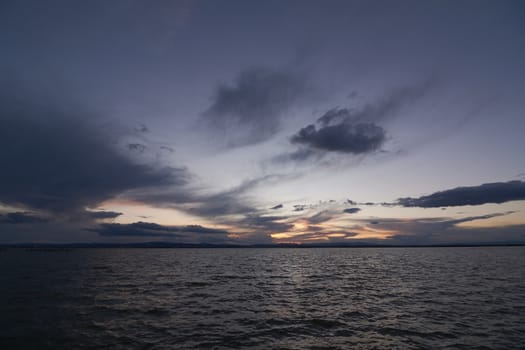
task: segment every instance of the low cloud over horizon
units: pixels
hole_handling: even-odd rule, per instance
[[[499,204],[511,201],[516,201],[525,200],[525,181],[515,180],[514,181],[493,183],[488,183],[477,186],[459,187],[434,193],[429,195],[416,198],[407,197],[398,199],[397,204],[406,207],[418,207],[427,208],[446,207],[472,205],[481,205],[491,203]]]
[[[208,236],[210,235],[214,236],[214,241],[219,241],[216,239],[221,238],[227,241],[227,231],[221,229],[209,228],[198,225],[174,226],[168,226],[145,222],[136,222],[129,224],[107,223],[100,223],[98,227],[87,229],[102,236],[112,236],[123,237],[127,236],[140,237],[155,237],[172,238],[187,239],[188,237],[195,238],[201,236],[197,238],[205,241]]]

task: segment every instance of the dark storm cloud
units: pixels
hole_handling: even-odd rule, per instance
[[[44,223],[48,221],[48,219],[33,215],[33,214],[25,212],[10,212],[12,213],[0,214],[0,224],[27,224]]]
[[[188,181],[188,172],[182,168],[158,167],[134,163],[115,147],[114,136],[108,129],[95,125],[100,118],[77,107],[67,107],[67,102],[59,103],[43,99],[33,99],[29,94],[18,91],[8,94],[4,88],[0,94],[0,183],[0,201],[9,205],[52,212],[65,215],[82,212],[86,207],[95,207],[99,203],[129,189],[156,186],[183,185]]]
[[[362,210],[359,208],[346,208],[348,209],[344,209],[343,212],[346,213],[352,214],[357,213]]]
[[[243,145],[256,143],[266,140],[277,132],[282,114],[292,107],[294,103],[304,96],[308,90],[305,78],[301,74],[288,70],[275,70],[259,67],[243,70],[237,77],[232,85],[220,84],[215,91],[212,104],[202,115],[214,130],[219,129],[227,134],[230,143],[234,145]]]
[[[452,189],[438,192],[417,198],[412,198],[408,197],[398,199],[397,204],[406,207],[414,207],[431,208],[470,205],[480,205],[490,203],[494,203],[498,204],[511,201],[521,200],[525,200],[525,182],[521,181],[508,181],[510,182],[489,183],[478,186],[463,187],[459,187]]]
[[[153,223],[140,222],[129,224],[119,224],[113,223],[109,224],[101,224],[97,227],[88,229],[90,231],[95,232],[102,236],[139,236],[162,237],[166,237],[177,238],[189,235],[206,235],[210,234],[215,235],[226,235],[228,232],[224,230],[209,228],[198,225],[176,226],[165,226]]]

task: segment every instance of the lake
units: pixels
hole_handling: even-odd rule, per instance
[[[525,345],[525,247],[438,247],[432,248],[329,248],[147,249],[77,249],[70,251],[26,251],[22,249],[7,249],[0,252],[0,348],[7,349],[358,349],[517,349]]]

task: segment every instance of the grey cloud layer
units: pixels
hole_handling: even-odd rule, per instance
[[[36,216],[30,213],[22,212],[11,212],[4,214],[0,214],[0,224],[27,224],[44,223],[48,221],[47,219],[39,216]]]
[[[92,123],[97,117],[72,108],[66,109],[59,104],[48,101],[37,103],[29,98],[5,94],[0,97],[0,165],[2,169],[0,173],[0,202],[16,206],[59,213],[83,212],[86,207],[94,207],[99,203],[129,189],[156,186],[180,185],[186,183],[188,178],[187,171],[182,168],[158,167],[134,163],[116,148],[110,132]]]
[[[518,225],[491,227],[476,227],[458,226],[458,224],[466,223],[478,220],[484,220],[511,214],[514,212],[505,212],[459,218],[425,218],[409,220],[405,219],[380,219],[374,220],[371,224],[382,230],[392,231],[396,232],[389,238],[388,243],[397,244],[439,244],[462,243],[470,242],[473,243],[481,243],[485,242],[489,243],[522,241],[525,237],[525,225]]]
[[[268,234],[278,232],[284,232],[290,230],[294,225],[290,223],[282,222],[288,218],[285,216],[264,216],[253,214],[249,214],[251,215],[246,215],[243,219],[238,221],[237,224],[248,229],[258,231],[264,234]]]
[[[212,104],[202,115],[210,126],[225,132],[229,142],[234,145],[242,145],[256,143],[266,140],[278,131],[282,114],[288,110],[301,98],[308,93],[306,80],[301,74],[287,70],[274,70],[257,67],[241,71],[232,85],[221,84],[215,91]]]
[[[223,191],[213,193],[209,193],[202,189],[179,186],[174,188],[167,188],[159,190],[133,190],[123,194],[123,198],[135,200],[159,207],[175,208],[197,216],[208,217],[221,217],[235,215],[246,215],[257,212],[255,205],[247,198],[246,193],[262,184],[277,181],[283,177],[275,174],[244,181],[239,185]]]
[[[471,205],[480,205],[490,203],[494,203],[498,204],[510,201],[521,200],[525,200],[525,182],[521,181],[511,181],[507,182],[489,183],[477,186],[463,187],[459,187],[434,193],[429,195],[416,198],[407,197],[398,199],[397,204],[406,207],[417,207],[428,208]]]

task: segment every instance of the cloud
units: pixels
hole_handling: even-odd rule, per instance
[[[129,199],[162,208],[170,208],[180,210],[190,214],[208,218],[213,217],[213,218],[225,216],[250,213],[256,211],[256,208],[244,198],[244,192],[247,191],[246,184],[241,185],[227,190],[209,194],[207,190],[195,188],[155,189],[141,189],[128,191],[120,196],[120,198]]]
[[[432,218],[406,219],[385,218],[372,221],[370,224],[374,225],[374,230],[378,229],[382,232],[390,232],[388,240],[383,242],[390,244],[443,244],[466,243],[497,242],[507,242],[522,241],[525,237],[525,225],[486,227],[459,225],[479,220],[485,220],[497,217],[506,216],[514,212],[505,212],[503,213],[494,213],[483,215],[460,218]]]
[[[284,176],[276,175],[268,175],[246,180],[239,185],[226,190],[213,193],[209,193],[206,189],[198,188],[185,188],[179,187],[172,191],[164,189],[156,190],[147,189],[145,190],[133,190],[125,193],[120,197],[138,201],[159,207],[174,208],[197,216],[218,218],[226,216],[251,214],[259,211],[247,195],[249,191],[264,183],[270,183],[281,180]]]
[[[95,232],[102,236],[139,236],[179,238],[184,238],[188,236],[203,235],[227,235],[227,231],[220,229],[209,228],[198,225],[176,226],[165,226],[153,223],[143,222],[135,222],[137,223],[125,224],[112,223],[100,224],[99,227],[86,229],[89,231]]]
[[[230,144],[236,146],[257,143],[265,140],[272,136],[278,131],[281,116],[287,111],[300,99],[309,93],[305,77],[297,72],[289,70],[275,70],[258,67],[242,70],[231,85],[222,84],[217,87],[214,93],[212,104],[202,115],[204,119],[215,132],[219,130],[224,132]]]
[[[433,76],[417,84],[403,87],[399,87],[392,90],[382,98],[373,103],[366,104],[363,108],[357,109],[336,108],[329,111],[317,120],[323,126],[337,124],[350,121],[357,122],[367,121],[372,122],[378,122],[391,117],[402,109],[406,105],[419,99],[426,95],[431,87],[435,84],[436,80]]]
[[[160,149],[169,153],[173,153],[174,151],[175,150],[171,147],[167,146],[161,146]]]
[[[226,190],[214,193],[208,193],[207,189],[183,188],[177,191],[132,191],[125,193],[122,197],[161,207],[173,208],[191,214],[209,219],[213,218],[214,222],[229,227],[235,227],[234,234],[242,238],[243,243],[271,243],[270,233],[287,231],[294,226],[287,222],[288,217],[267,215],[269,211],[279,209],[279,205],[266,209],[261,210],[249,195],[250,191],[260,185],[279,181],[284,177],[280,175],[267,175],[244,181],[239,185]]]
[[[323,210],[314,215],[309,217],[305,219],[309,224],[318,224],[326,222],[330,220],[334,217],[334,213],[333,213],[329,210]]]
[[[146,150],[146,146],[142,144],[138,143],[131,143],[127,145],[127,146],[130,151],[136,151],[140,153],[142,153]]]
[[[352,214],[357,213],[362,210],[359,208],[356,207],[352,208],[348,208],[343,210],[344,213]]]
[[[379,149],[386,139],[386,134],[383,128],[373,123],[352,123],[342,122],[342,123],[319,127],[318,130],[315,125],[309,125],[303,128],[291,138],[291,142],[295,144],[305,145],[307,147],[323,151],[332,151],[345,153],[358,154],[370,153]]]
[[[264,182],[276,180],[279,176],[266,176],[246,181],[233,188],[213,193],[204,188],[195,186],[192,175],[183,167],[164,167],[154,159],[148,164],[147,154],[140,157],[141,164],[133,159],[136,154],[128,150],[141,151],[143,143],[118,142],[127,139],[120,129],[110,128],[105,115],[95,114],[77,106],[70,107],[66,100],[63,105],[54,99],[39,99],[30,94],[19,93],[14,97],[6,93],[0,93],[0,168],[0,202],[11,207],[34,211],[53,219],[53,229],[68,226],[79,228],[87,228],[104,236],[144,236],[189,238],[189,236],[199,234],[202,239],[226,239],[226,231],[216,232],[193,226],[158,229],[154,226],[142,224],[127,226],[105,223],[99,225],[95,221],[117,218],[122,213],[107,211],[91,211],[86,208],[96,208],[102,202],[113,199],[127,199],[158,207],[172,208],[205,218],[215,218],[218,223],[235,223],[262,232],[264,227],[278,228],[278,223],[272,223],[266,219],[253,219],[259,212],[248,194],[250,190]],[[31,221],[29,217],[12,216],[1,217],[4,223]],[[146,133],[146,128],[141,128],[132,132]],[[263,236],[254,236],[252,240],[267,239]],[[44,222],[33,218],[31,223]],[[244,216],[252,217],[243,221]]]
[[[281,204],[279,204],[275,206],[270,208],[270,209],[275,210],[283,208],[283,205]]]
[[[135,127],[134,130],[139,133],[145,133],[149,132],[149,128],[144,124],[139,124],[139,126]]]
[[[494,218],[509,215],[515,212],[509,211],[510,212],[485,214],[486,215],[471,216],[460,218],[438,217],[411,219],[384,218],[373,221],[372,224],[381,225],[390,229],[404,228],[399,231],[405,231],[416,232],[421,229],[417,225],[422,225],[433,226],[432,230],[439,229],[443,229],[463,223]],[[410,229],[411,225],[415,225],[416,229]],[[356,221],[365,221],[363,219]],[[426,231],[425,229],[420,231]]]
[[[328,110],[325,114],[318,118],[315,124],[310,124],[302,128],[290,138],[291,143],[302,147],[290,154],[276,157],[277,161],[287,160],[302,161],[313,158],[320,153],[331,152],[359,155],[372,153],[380,150],[387,138],[387,132],[379,123],[385,119],[393,116],[405,105],[425,95],[433,83],[433,79],[429,79],[420,84],[394,89],[387,96],[373,104],[367,104],[360,109],[344,108],[335,108]]]
[[[123,214],[119,212],[107,211],[89,211],[85,213],[93,219],[113,219]]]
[[[5,88],[0,95],[0,168],[0,201],[12,206],[52,212],[56,215],[66,215],[83,212],[86,207],[95,207],[101,202],[130,189],[164,186],[179,186],[187,183],[189,175],[186,169],[182,168],[163,167],[136,163],[126,156],[125,152],[116,148],[115,140],[116,136],[107,128],[96,124],[103,118],[78,107],[67,108],[67,103],[59,103],[49,100],[34,99],[29,93],[5,93]]]
[[[302,233],[295,234],[290,238],[280,239],[283,241],[287,242],[287,241],[307,243],[349,243],[348,238],[352,238],[359,234],[351,231],[343,230],[313,230]]]
[[[224,230],[220,229],[216,229],[204,227],[199,225],[188,225],[179,227],[178,226],[179,232],[193,233],[210,234],[227,234],[228,232]]]
[[[490,203],[500,204],[506,202],[520,200],[525,200],[525,181],[516,181],[489,183],[477,186],[463,187],[458,187],[453,189],[437,192],[429,195],[416,198],[407,197],[398,199],[396,204],[406,207],[417,207],[428,208],[473,205],[480,205]]]
[[[0,224],[27,224],[44,223],[48,221],[48,219],[37,216],[27,212],[11,212],[4,214],[0,214]]]
[[[282,222],[288,218],[284,216],[263,216],[255,214],[251,214],[244,217],[243,219],[236,222],[236,225],[240,227],[245,229],[258,231],[265,234],[269,234],[275,232],[286,232],[294,227],[292,223]]]
[[[455,219],[451,219],[445,222],[449,225],[456,225],[462,223],[474,221],[479,220],[489,219],[491,218],[509,215],[515,213],[514,211],[507,211],[509,212],[499,213],[495,213],[468,217]]]
[[[308,205],[298,204],[300,205],[294,205],[294,210],[292,210],[296,212],[303,211],[309,207]]]

